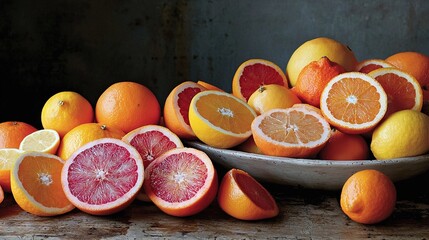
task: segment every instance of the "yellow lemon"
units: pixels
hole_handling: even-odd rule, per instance
[[[316,61],[325,56],[329,58],[331,61],[335,62],[343,67],[346,71],[350,71],[354,70],[358,62],[353,51],[349,47],[338,41],[330,38],[324,37],[319,37],[305,42],[296,49],[291,56],[287,64],[286,71],[287,77],[291,86],[295,86],[298,76],[302,69],[308,64],[313,61]]]
[[[257,114],[260,114],[269,110],[276,108],[288,108],[292,106],[297,103],[301,103],[300,99],[287,87],[276,84],[271,84],[265,85],[259,87],[250,97],[247,103],[254,109]]]
[[[371,150],[375,157],[378,160],[405,157],[416,156],[429,152],[429,117],[423,113],[415,110],[402,110],[394,113],[384,120],[381,124],[377,126],[373,133],[371,143]]]

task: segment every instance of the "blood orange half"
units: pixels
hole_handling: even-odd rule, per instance
[[[112,138],[102,138],[90,142],[79,148],[65,163],[61,175],[61,181],[66,196],[72,204],[82,211],[94,215],[106,215],[115,213],[122,210],[130,204],[135,198],[143,184],[144,176],[144,170],[143,161],[140,155],[136,149],[130,145],[120,140]]]
[[[148,167],[145,172],[144,188],[147,195],[157,207],[167,214],[180,217],[190,216],[199,213],[211,204],[216,197],[218,186],[217,172],[212,163],[211,159],[202,151],[192,148],[177,148],[168,151],[153,161]]]
[[[251,59],[244,62],[238,67],[233,78],[232,85],[232,91],[233,95],[247,102],[251,95],[261,86],[271,84],[276,84],[288,87],[288,82],[287,78],[282,70],[279,66],[272,62],[267,60],[261,59]]]
[[[169,94],[166,99],[164,106],[163,112],[164,124],[168,128],[181,138],[188,139],[195,139],[196,137],[190,125],[188,116],[189,108],[192,98],[198,93],[207,89],[201,85],[191,81],[185,81],[174,88]]]

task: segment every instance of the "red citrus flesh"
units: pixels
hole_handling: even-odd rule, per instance
[[[156,125],[147,125],[131,131],[121,139],[131,145],[138,151],[143,160],[144,166],[145,168],[155,159],[168,150],[180,147],[183,147],[183,143],[181,142],[180,138],[171,131],[168,128]]]
[[[240,78],[240,83],[242,95],[244,96],[247,102],[250,97],[259,87],[263,85],[276,84],[284,86],[284,81],[280,74],[274,69],[270,66],[264,65],[265,64],[255,63],[257,64],[250,65],[245,67],[242,74]]]
[[[111,138],[103,138],[88,143],[77,150],[66,162],[62,171],[62,184],[66,195],[70,202],[79,209],[85,212],[96,215],[104,215],[116,213],[129,205],[135,198],[143,183],[144,177],[144,168],[142,159],[136,149],[130,145],[120,140]]]
[[[153,161],[146,170],[144,188],[146,193],[153,203],[166,213],[170,215],[183,217],[193,215],[205,209],[215,198],[217,192],[218,182],[216,171],[209,157],[203,152],[199,150],[191,148],[177,148],[168,151]]]

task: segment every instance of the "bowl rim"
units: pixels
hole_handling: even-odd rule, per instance
[[[187,146],[199,148],[201,150],[208,150],[222,155],[226,155],[246,157],[254,159],[258,159],[267,161],[284,162],[291,163],[289,164],[306,165],[328,166],[330,167],[339,166],[343,167],[361,165],[373,166],[382,165],[395,165],[399,163],[427,161],[429,160],[429,153],[417,156],[409,157],[405,157],[389,159],[379,160],[375,159],[357,160],[329,160],[315,159],[295,158],[265,155],[261,154],[245,152],[234,149],[222,149],[210,146],[198,140],[184,140],[184,142]]]

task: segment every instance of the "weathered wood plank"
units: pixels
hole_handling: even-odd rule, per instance
[[[292,188],[284,186],[266,186],[274,195],[281,209],[279,216],[268,220],[250,222],[234,219],[223,212],[215,201],[211,206],[201,213],[191,217],[183,218],[173,217],[165,214],[152,204],[137,201],[120,213],[109,216],[92,216],[76,210],[64,215],[55,217],[38,217],[24,212],[14,203],[12,195],[8,194],[5,200],[0,206],[0,239],[15,239],[19,236],[23,239],[127,239],[155,238],[170,239],[177,238],[198,239],[202,238],[221,239],[355,239],[369,238],[374,239],[429,239],[429,190],[426,185],[429,179],[429,174],[425,174],[404,182],[397,183],[398,199],[396,209],[390,218],[380,224],[372,225],[364,225],[353,222],[342,212],[339,203],[339,191],[332,192]]]

